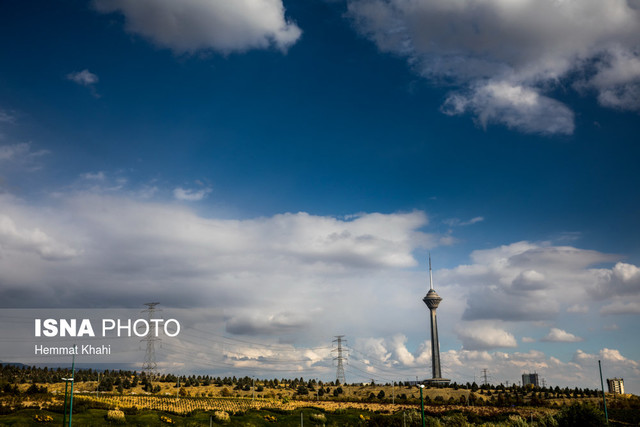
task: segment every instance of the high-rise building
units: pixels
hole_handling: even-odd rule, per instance
[[[539,377],[537,373],[532,373],[524,374],[523,372],[522,377],[522,383],[523,387],[530,385],[534,387],[539,387]]]
[[[624,394],[624,382],[622,378],[615,378],[611,379],[607,379],[608,388],[610,393],[619,394]]]
[[[432,378],[427,380],[428,383],[445,385],[449,384],[450,380],[442,378],[441,371],[439,345],[437,324],[436,311],[442,299],[436,292],[433,287],[432,271],[431,266],[431,259],[429,254],[429,275],[430,289],[422,301],[426,304],[430,311],[431,340],[432,358]]]

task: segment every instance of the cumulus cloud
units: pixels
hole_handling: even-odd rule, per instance
[[[18,227],[12,217],[0,214],[0,253],[6,257],[11,253],[16,251],[36,254],[43,259],[51,261],[56,260],[70,259],[79,255],[80,251],[69,246],[53,238],[38,228],[31,229]]]
[[[87,87],[95,85],[100,80],[96,74],[92,73],[87,69],[81,70],[83,71],[69,73],[67,76],[68,79],[82,86],[87,86]]]
[[[375,42],[380,50],[405,57],[415,72],[436,84],[457,87],[447,98],[442,111],[451,115],[470,113],[481,126],[498,123],[522,132],[550,134],[571,134],[574,129],[574,114],[565,104],[553,98],[554,90],[559,87],[559,81],[571,73],[582,72],[584,76],[579,86],[596,90],[601,104],[608,107],[634,110],[638,109],[638,64],[640,56],[637,41],[640,30],[639,11],[625,0],[616,0],[605,3],[595,0],[575,2],[560,2],[553,0],[526,0],[515,2],[475,0],[462,3],[443,0],[416,1],[406,0],[350,0],[348,12],[357,30]]]
[[[554,134],[572,134],[574,130],[574,114],[569,108],[560,102],[541,94],[536,90],[517,84],[499,81],[490,81],[475,86],[467,92],[457,92],[449,94],[441,108],[442,112],[450,116],[471,113],[475,118],[476,123],[486,130],[488,124],[503,124],[509,128],[527,133]]]
[[[581,304],[575,304],[568,307],[566,311],[570,313],[588,313],[589,309],[587,305]]]
[[[580,342],[584,340],[584,339],[575,335],[558,328],[551,328],[549,332],[545,337],[541,339],[541,341],[556,342]]]
[[[635,375],[638,375],[638,370],[639,362],[627,358],[622,355],[619,350],[615,349],[603,348],[596,354],[587,353],[579,349],[575,352],[572,358],[572,362],[580,366],[590,367],[595,365],[599,359],[619,367],[628,367],[635,368]]]
[[[185,189],[181,187],[174,188],[173,195],[177,200],[194,202],[195,201],[200,201],[204,199],[211,191],[211,189],[202,189],[198,190],[190,189]]]
[[[640,314],[640,301],[630,301],[618,300],[604,306],[600,311],[601,314],[606,315],[612,315],[635,314]]]
[[[612,269],[605,269],[593,270],[598,277],[597,291],[600,296],[613,296],[636,295],[640,295],[640,268],[634,265],[621,262],[617,262]]]
[[[498,351],[493,352],[461,350],[450,350],[442,353],[441,357],[444,371],[449,371],[470,381],[483,369],[489,367],[487,373],[492,383],[514,383],[520,378],[523,372],[537,372],[543,376],[547,383],[560,386],[598,388],[600,384],[598,378],[592,374],[595,366],[597,370],[597,361],[600,359],[607,363],[607,371],[631,381],[639,376],[638,362],[623,356],[619,350],[604,348],[596,354],[587,353],[581,350],[577,350],[571,359],[564,361],[537,350],[509,353]]]
[[[311,321],[307,316],[290,312],[282,312],[274,315],[269,315],[262,317],[242,315],[231,318],[226,323],[226,331],[238,335],[281,335],[290,332],[295,332],[303,330]]]
[[[463,349],[468,350],[483,350],[508,347],[517,347],[517,342],[512,334],[502,329],[490,325],[476,324],[467,324],[459,328],[456,332],[458,337],[463,342]]]
[[[423,370],[427,367],[431,365],[431,355],[430,342],[423,342],[412,352],[407,347],[407,337],[403,334],[396,334],[389,338],[380,337],[357,338],[353,346],[349,348],[349,358],[351,366],[361,368],[356,368],[360,373],[354,371],[353,374],[360,375],[364,372],[371,374],[378,374],[383,378],[389,375],[390,369],[409,370],[416,368]],[[370,378],[363,377],[365,380]]]
[[[106,13],[119,12],[124,15],[128,32],[139,34],[160,46],[167,47],[178,53],[192,53],[203,50],[212,50],[224,53],[240,52],[252,49],[264,49],[273,46],[280,50],[285,51],[299,39],[302,33],[299,27],[285,17],[285,11],[282,0],[238,0],[231,2],[220,0],[183,0],[178,2],[171,0],[94,0],[93,5],[99,12]]]
[[[640,111],[640,58],[637,51],[633,52],[618,46],[614,46],[602,54],[596,61],[595,74],[589,78],[578,82],[574,85],[578,90],[591,89],[596,91],[599,103],[606,107],[622,110]]]
[[[386,271],[416,266],[412,252],[417,248],[435,244],[435,238],[420,231],[429,221],[423,212],[389,214],[363,213],[345,219],[301,213],[290,213],[244,220],[203,218],[183,205],[136,200],[103,192],[94,195],[85,191],[71,196],[57,195],[56,204],[43,209],[26,205],[8,197],[0,198],[0,209],[4,214],[2,239],[5,256],[0,258],[0,299],[8,306],[48,306],[82,304],[84,300],[99,301],[106,306],[122,303],[123,299],[136,305],[151,295],[165,304],[197,307],[207,304],[226,309],[233,331],[248,330],[258,322],[271,318],[271,327],[284,327],[289,323],[303,326],[307,320],[296,317],[301,313],[324,309],[323,316],[354,317],[357,322],[370,299],[381,297],[391,301],[404,293],[387,286],[391,279]],[[53,269],[28,259],[27,252],[50,258],[74,258],[74,264]],[[23,295],[19,283],[28,283],[41,291]],[[356,310],[343,310],[356,297],[362,305]],[[396,283],[404,276],[399,272],[393,275]],[[30,219],[21,226],[16,218]],[[13,254],[12,260],[5,255],[10,248]],[[344,298],[340,304],[326,303]],[[33,268],[20,268],[28,262]],[[291,317],[283,317],[283,313],[291,313]],[[58,292],[55,298],[47,297]]]
[[[81,86],[88,88],[94,97],[99,98],[100,96],[97,92],[95,86],[99,81],[98,76],[87,69],[78,72],[74,72],[67,74],[67,79]]]
[[[490,319],[510,321],[547,320],[556,316],[562,309],[574,312],[595,297],[592,290],[607,277],[626,277],[628,281],[636,278],[627,267],[623,275],[622,268],[604,269],[589,269],[592,264],[616,261],[615,256],[568,246],[554,246],[548,243],[518,242],[496,248],[476,251],[471,253],[472,264],[459,266],[451,270],[444,270],[440,272],[441,281],[467,289],[467,307],[463,315],[463,320],[475,320]]]

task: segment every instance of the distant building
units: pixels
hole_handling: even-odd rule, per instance
[[[539,377],[537,373],[529,373],[527,374],[522,374],[522,383],[523,387],[530,385],[534,387],[539,387]]]
[[[617,394],[624,394],[624,382],[622,378],[615,378],[611,379],[607,379],[608,388],[610,393]]]

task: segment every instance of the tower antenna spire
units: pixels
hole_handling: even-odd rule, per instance
[[[429,254],[429,274],[430,286],[430,290],[431,290],[435,289],[433,287],[432,270],[431,265],[431,260],[430,251]]]

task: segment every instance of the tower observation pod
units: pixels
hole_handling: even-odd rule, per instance
[[[439,342],[438,335],[436,311],[442,299],[436,292],[433,287],[432,271],[431,266],[431,258],[429,254],[429,277],[430,289],[422,301],[426,304],[430,311],[431,340],[432,360],[432,378],[425,381],[428,383],[438,385],[448,385],[451,381],[448,379],[442,378],[441,370]]]

